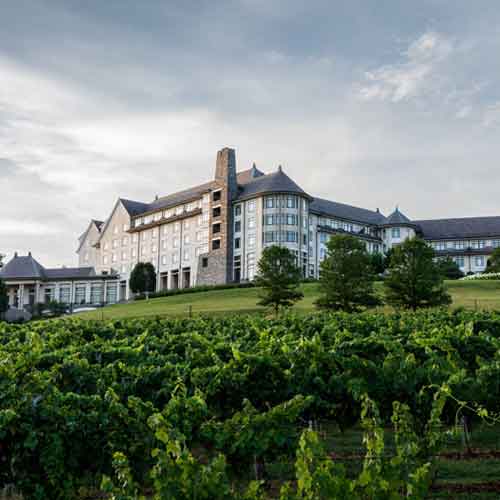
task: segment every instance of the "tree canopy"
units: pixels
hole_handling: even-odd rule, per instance
[[[130,278],[130,288],[133,293],[145,293],[154,292],[156,288],[156,273],[153,265],[148,262],[144,263],[142,262],[137,263],[132,272]]]
[[[2,318],[4,313],[7,311],[8,307],[8,300],[7,289],[5,284],[1,278],[0,280],[0,319]]]
[[[488,261],[487,262],[487,272],[496,273],[500,273],[500,248],[496,248],[492,253]]]
[[[320,267],[320,296],[316,302],[317,307],[334,310],[355,311],[370,306],[376,305],[380,302],[374,292],[374,282],[376,278],[371,256],[367,251],[364,243],[351,235],[335,235],[327,242],[327,254]]]
[[[288,248],[274,245],[264,249],[260,260],[258,264],[258,272],[254,283],[261,289],[259,305],[267,306],[271,306],[277,315],[279,309],[289,307],[302,298],[304,293],[299,289],[301,278],[301,272],[296,263],[296,257]]]
[[[437,263],[440,272],[444,279],[458,279],[464,276],[464,275],[457,263],[450,257],[443,258],[445,259],[440,259]]]
[[[388,269],[389,273],[384,283],[386,301],[393,306],[413,309],[444,305],[450,305],[451,297],[445,287],[442,275],[439,268],[439,264],[434,261],[435,252],[425,241],[419,238],[413,238],[407,240],[393,249]]]

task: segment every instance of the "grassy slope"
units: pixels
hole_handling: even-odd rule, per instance
[[[259,289],[243,289],[223,290],[180,295],[106,307],[100,310],[81,314],[81,316],[89,319],[138,317],[162,315],[170,315],[183,316],[187,314],[190,305],[194,314],[222,314],[251,313],[263,310],[257,305]],[[465,282],[453,281],[447,283],[453,298],[453,306],[476,307],[490,309],[500,309],[500,281],[474,281]],[[293,308],[299,312],[307,312],[314,309],[313,304],[318,295],[318,289],[317,284],[305,284],[303,288],[305,297]]]

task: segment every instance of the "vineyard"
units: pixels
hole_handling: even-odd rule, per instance
[[[254,316],[217,318],[116,320],[100,321],[66,320],[16,325],[0,324],[0,489],[11,486],[26,499],[79,499],[86,498],[139,499],[284,499],[497,498],[500,490],[500,455],[496,434],[500,401],[500,315],[490,312],[434,310],[414,313],[315,314],[268,319]],[[474,477],[482,469],[485,476]]]

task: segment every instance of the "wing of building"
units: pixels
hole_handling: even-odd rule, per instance
[[[369,252],[384,252],[408,238],[418,235],[429,241],[440,255],[453,257],[464,272],[484,272],[488,256],[500,244],[500,217],[482,217],[462,219],[411,220],[398,209],[386,217],[378,210],[370,210],[316,197],[305,191],[279,167],[276,171],[266,174],[254,167],[237,173],[234,149],[225,148],[217,153],[214,178],[197,186],[146,202],[118,199],[106,222],[92,221],[78,241],[79,265],[94,267],[98,275],[103,271],[118,273],[121,281],[119,299],[129,298],[128,281],[131,270],[140,261],[152,263],[157,271],[157,289],[165,289],[250,280],[255,276],[258,261],[265,246],[275,244],[287,246],[294,252],[305,276],[317,278],[320,264],[326,253],[326,243],[331,234],[345,233],[352,234],[364,241]]]

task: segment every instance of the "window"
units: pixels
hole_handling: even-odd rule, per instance
[[[202,260],[202,266],[203,268],[207,268],[208,266],[208,257],[203,257]]]
[[[175,222],[174,227],[174,232],[179,232],[180,230],[180,222]]]
[[[174,213],[172,209],[167,209],[164,214],[165,218],[169,218],[172,217],[173,213]]]
[[[190,242],[190,236],[191,235],[187,234],[185,235],[184,236],[184,244],[189,244]]]
[[[157,212],[159,213],[154,214],[153,220],[156,222],[157,222],[161,219],[162,215],[161,212]]]
[[[217,239],[212,241],[212,250],[217,250],[221,248],[221,240],[219,239]]]
[[[219,223],[215,223],[217,224],[213,224],[212,229],[212,233],[215,234],[220,233],[221,231],[221,224]]]
[[[212,195],[212,200],[215,202],[220,201],[222,197],[222,191],[220,190],[216,191],[214,191]]]
[[[189,219],[186,219],[184,222],[184,229],[189,229],[190,225],[190,223]]]
[[[113,230],[113,234],[118,234],[119,230],[118,226],[114,226]]]
[[[197,219],[197,226],[199,227],[201,226],[203,222],[203,218],[202,216],[198,216]]]
[[[255,210],[256,204],[255,200],[250,200],[247,205],[248,212],[254,212]]]
[[[268,231],[264,233],[264,242],[267,243],[272,243],[276,241],[277,243],[277,233],[273,231]]]
[[[484,267],[485,264],[484,259],[485,261],[484,256],[476,256],[475,259],[475,266],[480,268]]]
[[[136,233],[134,234],[133,234],[132,238],[132,242],[135,243],[139,242],[138,241],[138,234]]]
[[[459,268],[463,269],[465,266],[465,260],[463,256],[458,256],[453,259],[455,261]]]
[[[213,218],[216,218],[221,216],[221,207],[219,206],[214,208],[213,207],[212,214]]]
[[[239,221],[235,221],[234,229],[235,233],[237,233],[241,232],[241,221],[237,220]]]
[[[69,304],[71,301],[71,287],[66,286],[62,286],[59,291],[59,301],[64,304]]]
[[[123,237],[122,240],[122,246],[127,246],[128,242],[128,238],[127,237]]]
[[[179,239],[178,237],[174,237],[173,240],[173,248],[178,248],[179,244]]]
[[[441,251],[446,249],[446,242],[436,242],[434,245],[435,249],[439,251]]]
[[[285,234],[285,241],[288,242],[297,242],[298,240],[298,233],[293,231],[286,231]]]
[[[255,235],[248,235],[247,243],[249,248],[251,248],[255,247],[256,242],[256,238]]]
[[[298,216],[293,214],[286,214],[286,225],[297,225],[298,221]]]
[[[136,258],[137,254],[137,251],[134,247],[131,252],[131,254],[132,258]]]
[[[108,242],[105,242],[103,246],[103,250],[108,250],[109,246],[108,247]]]
[[[125,252],[122,252],[121,257],[122,261],[123,261],[127,260],[128,257],[127,252],[123,251]]]
[[[264,218],[264,225],[274,225],[274,221],[275,219],[274,215],[265,215]]]
[[[189,249],[185,249],[183,255],[183,259],[184,261],[189,260],[190,256],[190,252]]]
[[[167,265],[167,257],[168,256],[164,255],[161,257],[161,261],[162,265]]]
[[[76,285],[75,292],[75,301],[73,301],[77,304],[84,304],[86,300],[86,285]]]
[[[182,215],[184,212],[184,206],[182,205],[175,207],[175,215]]]
[[[241,245],[241,239],[242,238],[238,237],[236,239],[235,237],[234,244],[234,248],[236,249],[240,249]]]
[[[459,250],[464,249],[465,247],[465,242],[463,241],[456,241],[453,243],[454,249]]]
[[[172,255],[172,263],[174,264],[178,262],[178,255],[179,254],[175,253],[173,254]]]
[[[101,284],[99,284],[95,283],[91,285],[91,293],[90,302],[93,304],[98,304],[102,302],[102,299],[103,289]]]
[[[286,201],[286,207],[289,208],[297,208],[298,206],[298,201],[296,196],[287,196]]]
[[[328,240],[328,235],[325,233],[321,233],[319,234],[320,238],[320,242],[322,243],[326,243]]]
[[[275,200],[274,197],[266,197],[265,200],[265,208],[274,208],[275,204]]]
[[[127,272],[127,266],[123,264],[123,265],[120,266],[120,273],[124,274],[125,273]]]
[[[234,216],[237,217],[241,216],[241,205],[236,205],[234,208]]]
[[[208,222],[209,218],[209,213],[210,212],[206,211],[202,214],[202,218],[203,222]]]
[[[151,231],[151,236],[152,238],[156,238],[158,235],[158,228],[153,228]]]
[[[248,219],[247,223],[248,229],[252,229],[255,228],[255,219],[256,218],[252,217]]]
[[[167,240],[163,240],[162,243],[162,248],[163,250],[167,249]]]
[[[323,260],[326,256],[326,249],[322,247],[321,249],[320,247],[320,260]]]
[[[158,249],[156,244],[153,244],[151,248],[152,252],[155,253],[156,253]]]
[[[207,194],[204,194],[202,198],[202,203],[206,203],[205,204],[209,203],[210,196],[207,192]]]
[[[108,263],[108,256],[104,255],[106,256],[103,256],[102,263],[103,261],[103,265],[107,265]]]
[[[391,233],[392,238],[396,238],[394,239],[400,238],[400,228],[392,228]]]

